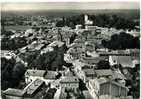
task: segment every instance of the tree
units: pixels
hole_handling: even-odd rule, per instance
[[[24,65],[22,63],[18,62],[19,63],[16,63],[13,69],[12,75],[13,77],[14,78],[18,80],[21,79],[21,78],[24,74],[26,70]]]
[[[131,35],[124,32],[119,33],[121,34],[116,34],[112,35],[110,40],[107,41],[103,40],[102,42],[103,46],[107,48],[116,50],[117,49],[124,49],[135,48],[139,48],[140,43],[139,38],[140,37],[134,37]]]
[[[99,61],[97,65],[97,69],[110,69],[110,66],[108,61],[102,60],[100,61]]]

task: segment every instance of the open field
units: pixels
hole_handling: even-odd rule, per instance
[[[22,30],[23,31],[28,29],[32,26],[23,26],[17,25],[19,26],[5,26],[5,30]]]

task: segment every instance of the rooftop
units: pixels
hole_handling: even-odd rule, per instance
[[[101,70],[95,70],[96,74],[99,76],[112,76],[112,79],[126,79],[124,75],[121,73],[116,72],[111,70],[112,69],[106,69],[108,70],[104,69],[103,69]]]
[[[118,61],[117,62],[117,63],[122,65],[123,67],[132,66],[133,65],[132,62],[131,56],[111,56],[112,60]]]
[[[83,70],[87,76],[87,74],[95,74],[95,71],[92,69],[83,69]]]
[[[57,72],[53,71],[47,71],[46,75],[43,77],[46,79],[56,79]]]
[[[29,86],[24,89],[26,92],[26,94],[31,95],[33,95],[36,90],[40,88],[39,87],[45,82],[39,79],[36,79],[36,80],[30,83]]]
[[[8,95],[17,96],[23,96],[25,92],[22,90],[10,88],[8,88],[8,89],[4,91],[4,94]]]
[[[113,71],[110,69],[102,69],[98,70],[95,70],[96,74],[99,76],[112,76],[113,75]]]
[[[68,76],[63,78],[62,77],[61,83],[78,83],[79,82],[78,78],[74,76],[72,77],[73,76],[69,77]]]
[[[47,46],[56,47],[54,46],[62,47],[64,44],[64,42],[59,41],[55,41],[53,42]]]
[[[33,76],[37,76],[44,77],[46,73],[46,71],[44,70],[36,70],[28,69],[25,74],[26,75]]]

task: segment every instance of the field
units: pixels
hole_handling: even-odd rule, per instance
[[[19,26],[5,26],[5,30],[18,30],[16,31],[20,30],[23,31],[29,29],[31,27],[29,26],[23,26],[17,25]]]

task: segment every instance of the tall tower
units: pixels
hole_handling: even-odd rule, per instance
[[[84,15],[85,27],[85,29],[88,29],[88,26],[91,26],[93,23],[94,22],[88,19],[88,15]]]
[[[57,37],[58,41],[63,41],[62,34],[61,33],[61,29],[58,29]]]
[[[85,14],[84,17],[85,25],[87,23],[88,19],[88,15]]]

